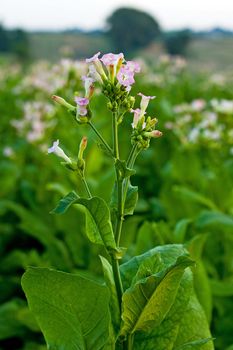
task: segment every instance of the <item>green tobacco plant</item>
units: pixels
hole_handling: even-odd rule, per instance
[[[85,176],[85,163],[84,152],[87,147],[87,138],[83,137],[80,143],[77,159],[70,158],[59,145],[58,139],[48,151],[55,154],[63,159],[62,164],[70,171],[77,175],[83,187],[69,193],[60,201],[52,213],[63,214],[73,205],[82,216],[85,227],[85,233],[90,242],[103,247],[103,256],[99,256],[103,271],[104,283],[81,273],[72,274],[45,268],[28,268],[22,279],[22,285],[30,307],[44,335],[48,348],[52,350],[70,350],[153,349],[197,349],[212,350],[213,346],[206,316],[194,293],[193,280],[194,263],[182,244],[165,245],[159,246],[120,264],[128,247],[121,247],[121,235],[125,217],[134,213],[138,198],[138,187],[131,185],[131,177],[135,174],[134,165],[139,154],[149,148],[151,139],[163,136],[160,131],[154,129],[157,119],[146,115],[147,106],[154,97],[141,95],[140,108],[132,110],[136,99],[129,94],[134,81],[134,74],[139,72],[140,68],[137,62],[124,60],[123,54],[105,54],[99,59],[100,52],[89,59],[89,74],[83,78],[85,89],[85,97],[75,96],[76,107],[58,96],[52,96],[55,101],[66,108],[80,127],[86,125],[93,129],[100,143],[100,147],[110,159],[115,171],[115,180],[109,204],[102,198],[94,196]],[[94,125],[92,121],[91,101],[94,91],[94,85],[97,81],[101,86],[102,92],[108,100],[107,105],[112,115],[112,144],[108,143]],[[132,125],[131,146],[127,159],[123,159],[122,155],[125,151],[119,141],[118,136],[127,112],[134,113]],[[86,193],[86,197],[82,197],[83,189]]]

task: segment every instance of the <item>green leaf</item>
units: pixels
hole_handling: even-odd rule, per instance
[[[188,241],[187,247],[193,260],[195,260],[196,264],[192,269],[194,278],[194,288],[199,301],[203,308],[206,314],[207,318],[210,323],[212,315],[212,294],[210,286],[209,279],[205,266],[202,260],[202,255],[207,236],[205,233],[200,235],[196,235],[189,243]]]
[[[137,172],[133,169],[131,169],[126,166],[126,162],[127,161],[123,160],[116,159],[116,167],[120,173],[121,178],[123,179],[131,176],[135,174]]]
[[[184,196],[184,198],[202,205],[208,207],[209,209],[216,210],[218,209],[213,201],[210,200],[210,199],[199,193],[189,189],[185,187],[179,186],[174,186],[174,192],[175,192],[183,196]]]
[[[133,215],[134,211],[135,208],[138,200],[138,187],[136,186],[132,186],[129,182],[129,185],[127,191],[125,203],[124,210],[124,215]]]
[[[108,260],[101,256],[100,257],[100,258],[102,265],[104,276],[105,281],[108,288],[109,288],[110,294],[110,308],[112,317],[112,321],[114,326],[115,331],[118,332],[120,324],[121,318],[118,300],[116,288],[114,279],[113,274],[112,267]]]
[[[208,211],[204,211],[206,212],[201,213],[196,222],[196,227],[199,229],[214,229],[221,230],[228,229],[228,228],[232,230],[233,228],[233,220],[232,216],[228,215],[218,212]]]
[[[214,296],[223,297],[232,297],[233,295],[233,281],[222,280],[218,280],[210,279],[210,284],[212,292]]]
[[[177,223],[174,230],[174,242],[177,243],[183,243],[185,239],[185,234],[186,236],[187,229],[189,225],[192,221],[193,220],[189,219],[185,218],[186,219],[182,219],[179,221]]]
[[[214,339],[212,338],[206,338],[202,339],[194,341],[189,342],[182,345],[177,348],[173,349],[176,350],[191,349],[189,350],[196,348],[194,349],[198,348],[196,349],[202,349],[202,346],[212,340]]]
[[[93,197],[89,199],[82,198],[78,197],[75,192],[71,192],[61,200],[58,205],[53,211],[54,213],[61,214],[65,212],[72,204],[77,204],[85,216],[85,233],[91,242],[96,244],[105,245],[107,249],[111,249],[116,250],[116,245],[114,235],[110,218],[110,213],[109,209],[104,200],[98,197]]]
[[[84,278],[78,275],[64,273],[45,268],[29,268],[23,276],[22,281],[22,286],[27,298],[30,308],[34,314],[43,333],[48,347],[54,350],[101,350],[109,339],[109,328],[110,318],[108,306],[109,300],[109,293],[106,287]]]
[[[121,335],[131,334],[137,331],[147,331],[154,327],[158,327],[166,316],[172,305],[176,297],[177,291],[179,287],[182,276],[186,267],[187,267],[193,263],[187,256],[180,256],[175,263],[168,268],[164,268],[160,271],[153,274],[153,270],[156,266],[160,266],[159,261],[160,257],[155,255],[155,257],[149,259],[140,266],[136,278],[138,279],[123,295],[123,309],[122,318],[124,323],[121,331]],[[154,268],[149,268],[148,266],[154,258],[156,258]]]
[[[65,197],[60,200],[56,208],[51,211],[51,213],[58,214],[63,214],[67,211],[69,207],[77,201],[79,197],[73,190],[72,192],[68,193]]]
[[[124,208],[124,215],[133,215],[138,199],[138,187],[136,186],[132,186],[130,182],[129,183],[126,196]],[[117,211],[117,186],[115,182],[112,193],[110,206],[113,211]]]

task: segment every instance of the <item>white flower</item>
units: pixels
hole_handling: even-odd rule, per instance
[[[55,141],[54,140],[52,147],[48,148],[48,152],[49,154],[52,153],[56,154],[59,157],[63,159],[68,163],[71,163],[71,160],[59,146],[59,140]]]

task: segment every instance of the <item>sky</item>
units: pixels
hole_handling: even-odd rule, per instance
[[[233,0],[130,0],[0,0],[0,23],[9,28],[21,27],[27,30],[51,30],[73,28],[80,28],[88,30],[104,27],[105,19],[111,14],[113,10],[121,6],[127,6],[137,8],[148,12],[156,18],[165,30],[190,27],[195,30],[208,29],[218,26],[233,30]]]

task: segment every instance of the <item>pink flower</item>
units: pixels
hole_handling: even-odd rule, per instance
[[[158,138],[162,136],[164,134],[160,131],[158,130],[155,130],[151,131],[150,135],[151,133],[151,137],[156,138]]]
[[[120,59],[124,60],[124,56],[123,53],[117,54],[110,53],[103,55],[101,59],[100,59],[106,67],[110,66],[111,65],[116,66],[118,63]]]
[[[144,115],[149,103],[149,101],[155,98],[155,96],[146,96],[141,93],[138,93],[139,97],[140,95],[142,99],[141,100],[140,106],[142,115]]]
[[[75,99],[76,104],[77,102],[78,107],[78,111],[79,115],[84,116],[87,114],[87,109],[86,107],[89,103],[89,99],[85,97],[80,97],[76,96]]]
[[[72,163],[72,161],[71,160],[59,146],[59,140],[55,141],[54,140],[52,147],[48,148],[48,152],[49,154],[52,153],[56,154],[59,157],[63,159],[68,163]]]
[[[139,63],[138,63],[135,61],[127,61],[126,65],[125,66],[126,69],[128,69],[134,73],[139,73],[141,71],[141,67],[140,67]]]
[[[82,76],[82,80],[84,84],[85,90],[85,95],[87,99],[88,97],[88,99],[92,97],[94,91],[94,87],[93,82],[94,84],[94,79],[90,77],[86,76]]]
[[[87,58],[86,61],[88,63],[95,62],[99,61],[99,58],[98,58],[100,54],[100,52],[97,53],[90,58]]]
[[[134,77],[134,73],[128,69],[123,66],[122,66],[119,71],[117,75],[117,78],[120,84],[126,87],[128,87],[135,83]]]
[[[134,113],[133,123],[131,124],[133,128],[136,128],[139,121],[141,117],[140,114],[141,116],[141,111],[138,107],[137,109],[133,110],[135,109],[131,109],[131,112]]]

